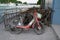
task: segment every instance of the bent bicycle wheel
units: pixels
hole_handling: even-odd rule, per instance
[[[38,35],[45,33],[44,32],[44,28],[43,24],[39,22],[39,24],[42,26],[38,27],[37,23],[34,24],[34,32]]]

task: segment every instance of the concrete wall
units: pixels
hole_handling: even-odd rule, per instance
[[[45,8],[50,7],[52,8],[53,0],[45,0]]]

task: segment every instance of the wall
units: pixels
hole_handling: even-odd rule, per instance
[[[52,8],[53,0],[45,0],[45,8],[50,7]]]
[[[45,0],[45,7],[48,8],[46,7],[51,7],[54,11],[52,22],[54,24],[59,24],[60,26],[60,0]]]
[[[53,8],[55,11],[53,17],[53,24],[59,24],[60,26],[60,0],[54,0],[53,3]]]

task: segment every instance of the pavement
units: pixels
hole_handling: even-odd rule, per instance
[[[60,25],[52,25],[52,26],[59,37],[60,39]]]
[[[55,35],[53,31],[50,27],[46,27],[45,30],[45,32],[43,34],[39,35],[36,34],[33,30],[34,29],[31,29],[27,31],[26,30],[24,31],[20,34],[12,34],[8,31],[5,31],[4,28],[4,24],[2,22],[0,25],[0,40],[58,40],[56,36],[56,33]],[[59,27],[60,29],[60,25],[58,26],[59,25],[55,26],[57,25],[52,25],[55,27],[59,26],[58,27],[56,30],[59,31],[60,30]],[[59,34],[60,36],[60,33],[58,33]],[[57,29],[58,29],[58,30],[57,30]]]

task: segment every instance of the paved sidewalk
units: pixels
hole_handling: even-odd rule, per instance
[[[51,29],[50,27],[47,27],[44,34],[40,35],[36,35],[34,31],[32,30],[34,29],[32,29],[28,31],[24,31],[20,34],[12,34],[9,32],[4,30],[4,25],[2,24],[4,23],[0,24],[0,40],[56,40],[56,36],[55,35]]]
[[[60,25],[52,25],[52,26],[59,37],[60,39]]]

